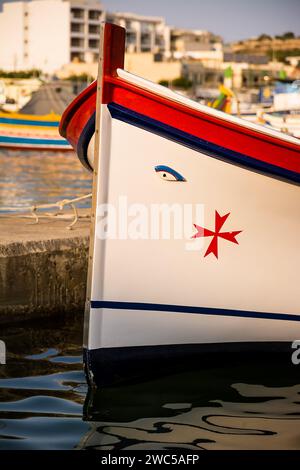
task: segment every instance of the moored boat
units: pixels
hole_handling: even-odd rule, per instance
[[[271,127],[281,132],[283,132],[298,138],[300,138],[300,111],[292,110],[288,111],[276,111],[262,112],[260,115],[260,119],[263,124]]]
[[[289,347],[300,335],[299,262],[300,214],[300,140],[196,103],[163,87],[126,72],[124,66],[125,29],[106,23],[101,30],[101,50],[98,82],[91,85],[65,110],[60,126],[60,132],[73,146],[83,164],[94,171],[92,223],[84,341],[86,370],[91,383],[106,385],[143,369],[152,361],[157,365],[172,358],[192,355],[199,350],[212,350],[275,347]],[[170,226],[185,232],[162,236],[161,227],[158,232],[152,217],[153,206],[168,208],[172,218]],[[188,224],[183,223],[186,207]],[[112,217],[106,217],[109,210],[113,212]]]
[[[60,116],[53,113],[46,115],[30,115],[18,113],[2,113],[0,115],[0,148],[34,150],[71,150],[72,148],[66,139],[62,138],[59,134],[58,129],[60,120]]]

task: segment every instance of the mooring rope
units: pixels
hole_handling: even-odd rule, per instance
[[[71,218],[73,219],[71,223],[65,228],[72,230],[74,226],[80,218],[89,218],[89,215],[82,215],[78,214],[78,210],[75,204],[84,200],[92,198],[92,193],[72,199],[65,199],[58,201],[54,203],[42,204],[38,204],[30,206],[24,208],[6,207],[0,209],[3,211],[21,211],[25,213],[25,214],[14,214],[13,217],[32,218],[34,219],[34,224],[37,224],[41,218],[50,218],[65,219],[67,220]],[[74,212],[72,216],[66,214],[62,216],[60,213],[49,213],[37,214],[39,209],[57,208],[62,212],[65,206],[70,206]],[[0,216],[3,217],[8,217],[12,215],[3,213]],[[30,212],[30,214],[26,214],[25,212]]]

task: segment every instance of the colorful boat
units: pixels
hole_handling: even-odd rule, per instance
[[[292,110],[288,111],[274,111],[264,112],[260,114],[260,119],[264,125],[269,126],[281,132],[283,132],[298,138],[300,138],[300,111]]]
[[[196,103],[168,89],[126,72],[124,68],[125,29],[106,23],[101,30],[100,64],[98,82],[90,85],[64,112],[59,131],[73,146],[83,164],[94,171],[92,222],[84,342],[86,371],[90,382],[97,385],[107,385],[145,370],[155,360],[155,367],[177,360],[194,356],[198,351],[258,349],[269,347],[291,349],[291,342],[300,338],[300,298],[299,294],[300,236],[300,140]],[[155,225],[161,219],[166,223],[168,210],[171,218],[169,232]],[[158,206],[158,211],[168,209],[158,220],[152,216]]]
[[[41,116],[35,115],[30,115],[18,113],[2,113],[0,115],[0,148],[35,150],[71,150],[72,148],[66,140],[59,135],[58,129],[60,120],[60,116],[53,113]]]

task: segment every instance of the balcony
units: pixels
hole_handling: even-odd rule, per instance
[[[72,8],[71,11],[71,17],[72,21],[75,20],[84,20],[84,10],[82,9],[76,8]]]
[[[71,34],[74,35],[83,35],[84,33],[84,25],[80,23],[71,23]]]
[[[155,38],[155,45],[160,48],[164,48],[165,46],[165,41],[164,36],[158,35]]]
[[[135,44],[137,40],[136,33],[134,33],[126,31],[126,43],[129,44]]]
[[[98,51],[99,47],[99,39],[89,39],[88,44],[89,49],[97,49]]]
[[[150,45],[151,39],[151,35],[148,33],[142,33],[141,35],[141,39],[142,43],[149,43]]]
[[[142,34],[141,37],[141,49],[145,52],[151,51],[152,42],[151,41],[151,35],[149,34]]]
[[[75,37],[71,37],[71,43],[70,45],[72,49],[83,49],[84,47],[84,40],[83,38]]]
[[[90,36],[91,35],[95,35],[99,36],[100,34],[100,25],[89,24],[88,31]]]
[[[101,18],[102,11],[96,10],[89,10],[88,15],[89,20],[96,21],[100,21],[100,16]]]
[[[153,25],[146,23],[142,23],[141,26],[141,30],[142,34],[148,34],[152,33],[153,29]]]

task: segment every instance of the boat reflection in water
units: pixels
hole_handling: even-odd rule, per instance
[[[289,364],[289,359],[275,354],[260,358],[256,357],[228,358],[228,362],[220,361],[217,356],[209,359],[209,363],[192,370],[175,375],[137,384],[129,384],[112,388],[88,392],[84,410],[84,418],[90,422],[91,429],[81,441],[79,447],[86,449],[119,450],[126,449],[160,450],[165,449],[188,449],[192,450],[211,449],[300,449],[300,383],[297,368]]]
[[[300,393],[299,366],[292,365],[290,353],[286,356],[276,354],[250,355],[210,355],[198,363],[185,361],[178,370],[169,370],[169,375],[153,378],[157,370],[145,370],[145,378],[138,383],[130,382],[98,391],[88,390],[82,370],[82,313],[74,316],[74,312],[64,318],[47,319],[3,328],[1,334],[7,346],[7,364],[0,367],[0,450],[57,449],[71,449],[75,447],[85,449],[200,449],[300,449]]]

